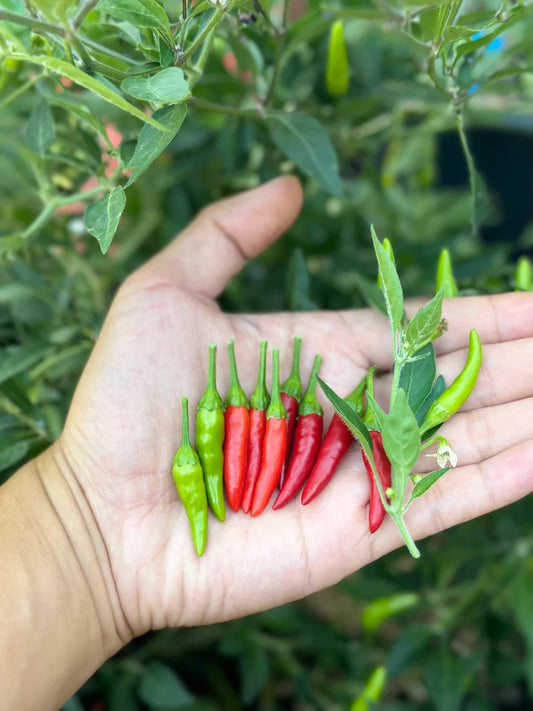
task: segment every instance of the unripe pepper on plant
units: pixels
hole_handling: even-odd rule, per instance
[[[470,331],[467,360],[463,369],[447,389],[431,404],[421,428],[421,433],[423,434],[442,424],[458,411],[470,395],[475,385],[480,369],[482,361],[482,345],[478,334],[474,329]]]
[[[453,273],[450,253],[448,249],[444,248],[440,254],[437,267],[436,280],[436,292],[442,291],[445,298],[457,297],[458,293],[458,288]]]
[[[188,401],[185,396],[182,400],[182,440],[173,462],[172,473],[179,497],[183,504],[189,521],[195,550],[199,557],[203,554],[207,540],[208,518],[208,510],[207,499],[202,468],[198,456],[191,445],[189,433]]]
[[[261,466],[264,439],[266,427],[266,412],[270,399],[265,382],[266,360],[267,341],[262,341],[260,345],[260,359],[257,385],[250,399],[249,422],[249,433],[247,449],[247,461],[241,505],[242,510],[246,513],[250,512],[255,485]]]
[[[334,98],[339,98],[346,94],[349,87],[350,79],[350,70],[348,57],[344,38],[343,25],[341,20],[337,20],[332,23],[330,30],[327,62],[325,82],[328,93]]]
[[[209,356],[208,379],[206,389],[197,406],[196,425],[196,445],[197,451],[203,471],[207,497],[211,510],[220,521],[225,521],[225,507],[223,485],[223,478],[224,458],[223,454],[224,432],[224,403],[216,387],[216,362],[217,346],[209,343]]]
[[[224,481],[228,503],[233,511],[238,511],[240,507],[247,461],[247,453],[249,430],[249,401],[239,381],[234,350],[234,343],[231,339],[228,344],[228,352],[230,368],[230,387],[226,398],[224,454]]]
[[[280,478],[280,487],[283,486],[286,471],[288,466],[292,448],[293,437],[298,413],[298,408],[302,395],[302,386],[299,369],[301,345],[302,341],[301,337],[295,337],[293,344],[293,354],[291,370],[289,377],[280,385],[280,396],[287,414],[286,422],[287,432],[287,444],[285,458]]]
[[[321,363],[321,355],[316,355],[307,388],[298,410],[298,417],[294,433],[294,439],[290,461],[283,484],[273,505],[273,509],[281,508],[294,498],[308,477],[315,461],[320,448],[323,426],[323,410],[316,397],[317,374]]]
[[[533,267],[530,259],[526,256],[521,256],[518,261],[516,268],[514,282],[515,280],[515,291],[533,291]]]
[[[279,350],[274,348],[272,352],[272,391],[271,400],[266,413],[267,420],[261,467],[255,487],[250,515],[255,516],[261,513],[267,505],[273,492],[278,484],[284,460],[287,443],[286,410],[281,400],[279,388]]]

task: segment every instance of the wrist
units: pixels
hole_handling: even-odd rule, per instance
[[[8,685],[7,691],[3,690],[3,703],[7,701],[6,709],[58,709],[105,660],[121,648],[130,637],[126,625],[121,625],[113,593],[113,583],[104,544],[87,500],[63,457],[59,446],[55,445],[20,470],[0,488],[0,577],[7,588],[0,603],[0,627],[3,631],[0,647],[0,667],[4,670]]]

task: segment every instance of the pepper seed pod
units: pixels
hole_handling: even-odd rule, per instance
[[[203,473],[199,458],[192,446],[189,434],[188,400],[185,396],[182,400],[182,440],[173,462],[172,473],[179,497],[183,504],[189,521],[194,547],[198,556],[202,556],[207,542],[208,518],[208,506]]]
[[[423,434],[442,424],[458,411],[470,395],[475,385],[480,369],[482,361],[482,345],[478,334],[474,329],[470,331],[467,361],[463,369],[451,384],[431,405],[421,428],[421,433]]]
[[[224,402],[216,387],[216,362],[217,348],[216,344],[209,344],[209,356],[208,377],[206,389],[197,406],[196,425],[196,434],[195,438],[197,451],[203,471],[208,501],[211,509],[220,522],[225,520],[225,507],[223,485],[223,472],[224,458],[223,453],[224,431]]]

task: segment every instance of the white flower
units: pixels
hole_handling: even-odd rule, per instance
[[[439,445],[436,453],[425,455],[427,456],[436,458],[438,466],[443,469],[449,461],[450,467],[455,467],[457,464],[457,456],[446,439],[442,437],[439,437]]]

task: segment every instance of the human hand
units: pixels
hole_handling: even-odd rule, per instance
[[[136,635],[153,628],[208,623],[237,617],[294,600],[329,585],[402,544],[393,523],[387,520],[375,535],[368,534],[367,511],[369,488],[357,446],[352,449],[328,488],[307,507],[296,499],[280,511],[267,510],[256,518],[229,511],[223,525],[210,515],[207,550],[200,560],[193,551],[186,514],[177,498],[170,463],[179,444],[182,395],[195,404],[205,388],[208,342],[217,342],[219,347],[218,388],[224,397],[229,383],[225,343],[234,337],[242,386],[250,393],[256,382],[259,341],[265,339],[282,351],[282,372],[288,372],[294,334],[303,337],[302,374],[306,378],[316,352],[324,356],[321,376],[338,394],[348,393],[372,364],[384,372],[392,366],[389,323],[371,310],[253,315],[222,314],[214,300],[248,259],[260,253],[291,224],[301,205],[301,189],[293,178],[283,178],[205,209],[181,236],[129,278],[119,290],[75,394],[63,435],[54,447],[54,455],[77,497],[88,503],[95,539],[102,542],[99,558],[118,628]],[[442,311],[451,328],[437,343],[438,369],[449,382],[463,365],[470,327],[477,328],[484,346],[484,361],[478,383],[466,407],[441,430],[453,445],[460,462],[411,508],[405,520],[414,537],[418,539],[505,505],[531,492],[533,480],[533,444],[530,427],[533,391],[533,294],[507,294],[495,297],[472,297],[448,300]]]

